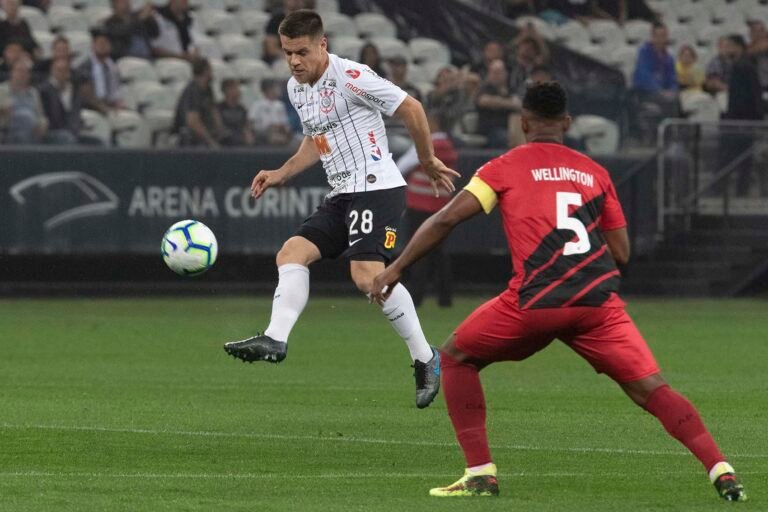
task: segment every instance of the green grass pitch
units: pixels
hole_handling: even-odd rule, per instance
[[[0,510],[5,511],[306,511],[496,510],[545,511],[649,511],[768,510],[768,307],[760,301],[630,301],[629,309],[651,345],[669,382],[695,402],[708,426],[743,477],[751,502],[729,505],[717,497],[698,462],[664,432],[655,419],[632,404],[608,378],[599,375],[560,342],[523,363],[501,363],[482,372],[489,409],[489,434],[500,475],[500,499],[444,499],[427,497],[428,488],[453,482],[463,471],[463,459],[453,437],[442,396],[427,410],[416,410],[408,351],[375,307],[351,298],[313,298],[293,333],[287,360],[282,365],[243,364],[225,355],[221,343],[249,335],[268,320],[270,302],[265,299],[211,298],[127,300],[0,300]],[[482,299],[463,298],[449,311],[427,305],[419,311],[428,338],[438,345]]]

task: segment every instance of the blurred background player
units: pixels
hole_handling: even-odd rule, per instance
[[[432,496],[498,496],[496,467],[492,462],[485,428],[486,406],[478,372],[495,361],[523,361],[558,338],[588,361],[597,372],[611,376],[634,402],[659,419],[668,433],[687,447],[704,466],[719,495],[729,501],[746,500],[743,488],[691,403],[667,385],[649,348],[626,311],[618,293],[620,273],[616,265],[628,263],[630,249],[625,218],[608,172],[585,155],[563,146],[563,136],[570,126],[565,92],[557,81],[530,86],[524,98],[522,124],[528,143],[482,165],[465,189],[443,209],[425,222],[399,258],[374,280],[372,293],[376,300],[385,300],[387,288],[398,282],[402,271],[446,238],[456,225],[499,204],[513,264],[513,276],[505,292],[476,309],[458,328],[442,348],[444,395],[456,435],[468,463],[464,476],[450,486],[430,490]]]
[[[397,166],[407,179],[405,222],[408,236],[412,236],[424,221],[447,204],[452,196],[448,192],[441,190],[439,196],[435,197],[429,176],[423,172],[419,163],[416,147],[412,146],[398,159]],[[437,293],[438,306],[449,308],[452,304],[450,256],[441,244],[411,268],[409,273],[408,284],[414,303],[418,308],[421,304],[431,282]],[[436,157],[450,168],[455,168],[459,157],[451,137],[443,130],[438,116],[431,112],[428,117]]]
[[[305,306],[309,295],[309,264],[324,258],[349,257],[352,279],[360,291],[368,295],[373,279],[391,259],[396,241],[398,224],[404,208],[404,181],[390,154],[381,113],[398,116],[407,127],[417,148],[418,158],[436,193],[439,185],[453,191],[452,178],[459,174],[448,168],[435,156],[425,113],[420,103],[401,89],[360,64],[328,53],[321,17],[313,11],[299,10],[287,15],[279,27],[281,45],[293,76],[287,84],[291,102],[301,118],[305,136],[296,154],[277,170],[262,170],[254,178],[251,189],[254,197],[260,198],[268,188],[281,185],[319,161],[323,163],[332,190],[315,213],[305,220],[294,236],[285,242],[276,259],[279,275],[270,322],[264,334],[224,345],[229,354],[244,361],[266,361],[278,363],[286,357],[289,334]],[[382,306],[382,312],[407,345],[413,362],[416,385],[416,403],[419,408],[427,407],[439,390],[439,355],[426,341],[410,294],[404,286],[397,285]]]

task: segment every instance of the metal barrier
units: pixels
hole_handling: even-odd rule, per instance
[[[673,221],[679,221],[677,227],[683,230],[690,229],[692,215],[713,215],[727,218],[734,215],[751,215],[768,216],[768,121],[724,120],[717,122],[698,122],[685,119],[665,119],[657,128],[657,234],[663,237]]]

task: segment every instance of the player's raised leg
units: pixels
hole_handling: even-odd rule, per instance
[[[382,306],[382,311],[392,326],[405,342],[407,346],[413,361],[414,375],[416,382],[416,404],[418,408],[427,407],[438,393],[440,385],[440,356],[436,349],[432,348],[427,341],[421,327],[413,301],[407,289],[401,284],[397,284],[392,293]],[[371,287],[374,277],[383,271],[385,267],[382,261],[370,261],[352,260],[350,267],[352,278],[359,290],[366,294],[370,293]]]
[[[658,419],[669,434],[683,444],[704,466],[712,483],[721,497],[729,501],[745,501],[747,497],[742,485],[736,477],[734,468],[728,463],[704,424],[698,412],[691,402],[670,387],[658,373],[637,381],[620,383],[622,388],[632,400]]]
[[[302,236],[294,236],[285,242],[278,254],[276,260],[279,276],[278,284],[274,296],[270,323],[264,333],[244,340],[227,343],[224,347],[228,354],[244,361],[250,362],[263,360],[277,364],[286,357],[288,336],[303,310],[307,302],[309,294],[309,265],[321,258],[320,252],[316,245]]]

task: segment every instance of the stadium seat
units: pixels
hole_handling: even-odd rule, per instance
[[[572,50],[580,53],[595,60],[606,63],[609,56],[609,49],[601,45],[588,43],[583,45],[573,44],[567,41],[566,45]]]
[[[116,146],[128,148],[144,148],[150,146],[150,134],[147,126],[142,117],[136,112],[124,110],[120,110],[111,113],[108,118],[113,134]]]
[[[68,32],[63,34],[68,38],[71,52],[76,56],[75,61],[76,63],[81,61],[91,52],[91,35],[87,32]]]
[[[413,38],[409,42],[409,50],[414,61],[419,63],[423,62],[432,61],[446,63],[450,63],[451,58],[450,51],[446,45],[435,39],[418,37]]]
[[[41,48],[43,57],[46,58],[50,58],[52,53],[51,45],[55,38],[54,34],[48,31],[34,31],[33,36],[35,40]]]
[[[292,75],[290,68],[285,60],[286,59],[278,59],[272,63],[271,68],[274,78],[288,80]]]
[[[220,59],[210,58],[209,61],[211,65],[215,81],[218,82],[225,79],[233,78],[238,79],[237,75],[234,69],[227,63]]]
[[[80,11],[92,6],[107,7],[111,7],[111,0],[72,0],[63,2],[59,2],[59,0],[52,0],[51,3],[52,4],[60,5],[59,4],[69,5],[74,8]]]
[[[521,29],[531,24],[533,25],[536,31],[548,40],[556,40],[556,27],[548,23],[544,20],[536,16],[529,15],[527,16],[519,16],[514,20],[515,26]]]
[[[621,70],[624,75],[627,84],[631,84],[637,58],[638,48],[633,46],[620,46],[608,52],[606,63],[616,68]]]
[[[483,147],[487,142],[487,137],[477,132],[479,118],[478,114],[475,110],[471,110],[464,113],[452,134],[456,138],[461,141],[464,145],[471,147]]]
[[[195,11],[199,11],[208,9],[212,9],[225,10],[225,4],[224,0],[189,0],[189,6],[191,10]]]
[[[87,19],[81,13],[70,7],[53,5],[48,12],[48,21],[51,31],[59,33],[67,32],[83,32],[88,33],[89,28]]]
[[[323,17],[323,23],[326,34],[330,37],[337,37],[341,36],[352,37],[358,37],[358,30],[354,21],[347,15],[340,13],[326,13]]]
[[[260,88],[260,84],[256,82],[257,83],[248,83],[240,85],[241,100],[241,104],[248,110],[253,103],[253,102],[262,97]]]
[[[238,12],[237,16],[240,22],[242,33],[248,36],[259,35],[264,33],[267,24],[270,18],[269,14],[261,11],[249,11]]]
[[[243,58],[250,59],[254,59],[261,58],[262,50],[261,46],[256,40],[244,36],[238,33],[225,33],[218,37],[218,42],[222,52],[222,56],[226,61]]]
[[[34,7],[26,6],[21,6],[19,9],[19,14],[21,18],[25,20],[33,32],[46,32],[50,31],[49,23],[44,13],[40,10]]]
[[[94,5],[95,6],[90,6],[85,9],[85,16],[87,20],[89,27],[93,28],[103,24],[106,19],[112,14],[112,10],[110,7]]]
[[[397,56],[402,57],[408,61],[412,60],[408,46],[402,41],[402,40],[390,37],[374,37],[369,40],[378,48],[381,58],[384,60],[390,59]]]
[[[716,43],[719,38],[727,34],[727,33],[724,27],[720,25],[704,25],[696,32],[696,45],[709,47]],[[679,47],[680,43],[675,45]]]
[[[606,155],[615,154],[618,149],[619,143],[619,132],[618,125],[614,122],[600,116],[590,115],[582,115],[575,118],[569,131],[572,136],[583,139],[588,153],[592,155]]]
[[[675,20],[681,24],[691,24],[697,26],[702,24],[711,22],[711,14],[710,10],[707,6],[703,6],[692,3],[680,2],[679,4],[675,3]]]
[[[330,51],[335,54],[343,58],[354,60],[358,60],[361,49],[365,43],[365,41],[356,37],[338,36],[340,37],[335,37],[330,40]]]
[[[270,67],[262,59],[236,59],[229,64],[234,70],[241,83],[257,83],[264,79],[273,77],[274,73]]]
[[[145,81],[158,82],[158,76],[156,71],[149,60],[133,57],[123,57],[117,61],[117,65],[121,80],[123,84],[128,84]]]
[[[768,5],[762,4],[750,9],[747,14],[747,19],[752,20],[768,20]]]
[[[137,82],[131,87],[132,93],[136,99],[136,110],[141,113],[150,110],[172,110],[176,107],[177,99],[175,92],[171,87],[167,87],[157,82]]]
[[[630,20],[625,23],[624,28],[625,40],[629,43],[635,45],[643,42],[649,39],[651,30],[651,23],[644,20]]]
[[[683,25],[668,24],[670,45],[677,46],[685,43],[693,45],[697,39],[696,33],[694,31],[690,26]]]
[[[440,70],[449,65],[442,62],[426,61],[419,64],[423,74],[419,77],[415,76],[411,76],[411,80],[416,81],[426,81],[432,83],[434,83],[436,77]]]
[[[223,3],[224,8],[228,11],[237,12],[238,16],[247,12],[260,11],[265,11],[267,0],[224,0]]]
[[[323,17],[327,13],[335,13],[339,12],[339,7],[338,0],[317,0],[315,8]]]
[[[196,35],[194,39],[194,44],[201,56],[211,59],[222,59],[222,52],[217,41],[209,36],[203,35]]]
[[[592,20],[587,27],[590,34],[592,42],[607,47],[615,47],[625,42],[625,34],[619,25],[614,20]]]
[[[220,35],[240,34],[242,30],[242,26],[237,17],[223,10],[205,9],[194,14],[194,21],[197,30],[201,30],[207,35],[213,37]]]
[[[713,6],[711,19],[714,23],[726,25],[745,24],[746,11],[745,13],[738,4],[719,3]]]
[[[556,31],[558,41],[572,48],[577,48],[581,45],[588,45],[590,42],[590,35],[587,29],[578,21],[571,21],[559,26]]]
[[[720,110],[716,99],[709,94],[701,91],[683,91],[680,96],[681,107],[687,118],[692,121],[711,122],[717,122],[720,118]]]
[[[397,37],[397,32],[395,24],[383,15],[375,13],[362,13],[355,16],[354,21],[357,28],[358,35],[363,38],[378,37]]]
[[[98,139],[108,146],[112,144],[112,132],[109,120],[99,112],[87,109],[81,109],[81,115],[82,125],[81,134],[97,138]]]
[[[190,63],[184,60],[173,58],[163,58],[155,60],[155,70],[159,81],[164,84],[170,84],[176,82],[186,83],[192,78],[192,72]]]

